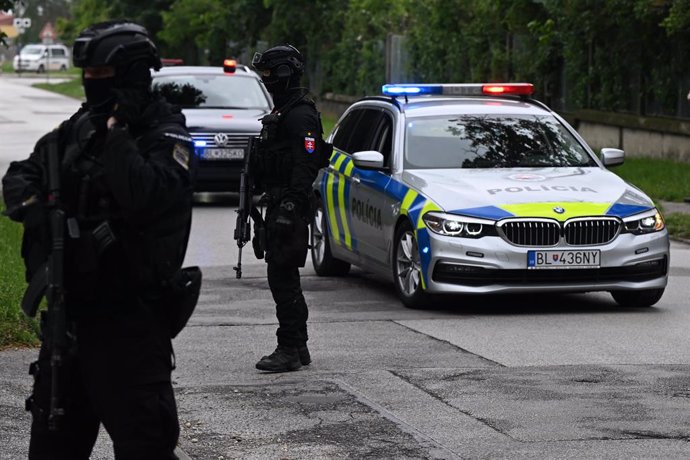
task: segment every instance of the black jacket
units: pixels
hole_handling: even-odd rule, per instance
[[[267,190],[280,189],[279,196],[275,197],[278,201],[289,201],[295,204],[300,211],[307,213],[312,185],[321,166],[322,130],[319,114],[313,101],[305,96],[302,89],[296,89],[276,98],[276,108],[272,113],[279,116],[275,128],[264,124],[260,153],[261,159],[257,179]]]
[[[79,303],[122,303],[143,290],[154,288],[173,275],[182,265],[191,222],[192,186],[193,169],[195,164],[192,142],[186,129],[184,116],[162,99],[156,99],[149,104],[138,121],[127,129],[115,128],[109,131],[95,131],[88,110],[84,107],[58,128],[41,139],[28,159],[11,163],[2,181],[4,198],[11,218],[24,223],[25,230],[22,251],[29,279],[37,267],[48,257],[50,240],[46,230],[46,214],[43,206],[46,190],[45,143],[57,137],[61,161],[61,205],[68,219],[65,246],[65,285],[67,300]],[[106,222],[115,242],[94,237]],[[33,196],[38,197],[38,204],[22,207],[21,203]]]

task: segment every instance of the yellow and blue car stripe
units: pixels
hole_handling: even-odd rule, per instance
[[[330,158],[330,164],[333,170],[327,170],[322,178],[321,187],[321,194],[326,206],[328,221],[328,228],[330,239],[333,243],[344,246],[349,250],[357,252],[357,241],[353,237],[351,230],[352,226],[351,218],[347,212],[349,206],[351,182],[344,179],[351,176],[354,164],[349,156],[335,149]]]
[[[448,212],[473,217],[495,220],[511,217],[537,217],[552,218],[563,222],[569,219],[577,217],[600,216],[614,216],[622,218],[652,209],[652,206],[637,205],[617,203],[597,202],[537,202],[533,203],[508,204],[497,206],[491,206],[457,209]],[[564,212],[559,214],[554,211],[555,208],[562,208]]]
[[[330,161],[332,169],[323,174],[320,186],[322,196],[326,205],[330,240],[335,243],[357,253],[357,239],[352,230],[351,216],[349,212],[351,182],[344,179],[352,176],[354,165],[350,156],[334,148]],[[431,259],[430,238],[422,217],[426,212],[434,210],[442,210],[438,205],[404,184],[376,171],[362,170],[356,170],[360,178],[375,190],[385,193],[401,203],[400,210],[401,215],[407,215],[413,226],[420,252],[420,260],[422,267],[421,286],[425,289],[428,282],[427,275],[428,269]]]

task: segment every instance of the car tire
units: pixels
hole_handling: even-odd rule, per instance
[[[62,64],[60,67],[59,71],[62,72],[66,72],[67,70],[67,69],[66,65]]]
[[[618,305],[625,307],[650,307],[657,303],[660,300],[664,293],[664,288],[660,289],[637,290],[615,291],[611,291],[611,295]]]
[[[38,65],[40,66],[38,67],[36,72],[40,74],[45,72],[45,67],[41,64],[42,65]]]
[[[428,308],[430,301],[429,295],[423,291],[422,280],[421,263],[415,233],[410,223],[406,221],[397,227],[394,238],[393,267],[393,274],[395,289],[398,296],[404,305],[409,308],[418,309]]]
[[[331,252],[326,217],[324,210],[323,202],[319,199],[317,202],[313,221],[312,222],[310,235],[311,251],[311,257],[315,272],[320,276],[342,276],[347,275],[351,267],[350,263],[341,260],[334,257]]]

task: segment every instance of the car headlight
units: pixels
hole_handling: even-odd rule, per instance
[[[662,216],[658,210],[654,209],[643,214],[624,219],[624,224],[626,232],[638,235],[646,234],[661,231],[666,227]]]
[[[494,221],[455,215],[431,211],[425,214],[422,218],[427,227],[433,232],[441,235],[470,238],[480,238],[484,236],[497,235]]]

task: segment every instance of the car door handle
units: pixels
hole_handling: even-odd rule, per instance
[[[360,176],[352,176],[352,181],[357,184],[359,184],[361,181],[359,177]]]

